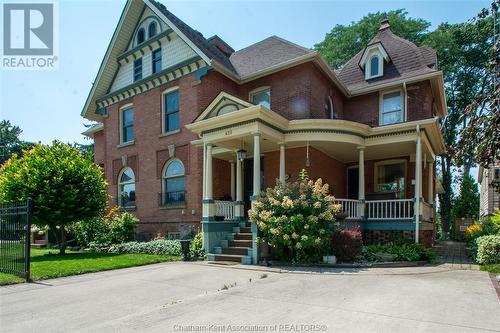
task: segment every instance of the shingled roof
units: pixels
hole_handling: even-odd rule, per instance
[[[415,44],[396,35],[392,32],[388,23],[382,25],[378,33],[370,42],[367,47],[380,42],[390,57],[390,62],[384,64],[384,75],[378,78],[366,80],[363,70],[358,64],[362,56],[364,49],[362,50],[352,58],[339,70],[335,71],[341,82],[346,86],[349,91],[353,91],[369,87],[383,84],[437,71],[435,67],[437,62],[436,53],[433,49],[425,46],[421,47],[416,46]]]
[[[313,51],[283,39],[276,36],[272,36],[229,55],[228,52],[223,52],[216,44],[211,41],[214,37],[207,39],[199,32],[195,30],[173,14],[161,3],[154,0],[150,2],[159,10],[188,38],[204,53],[210,58],[216,61],[237,76],[241,78],[262,71],[271,67],[297,58],[313,52]],[[218,35],[217,37],[221,42],[225,43]]]

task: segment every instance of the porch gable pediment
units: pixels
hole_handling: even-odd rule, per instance
[[[220,92],[217,96],[207,107],[196,119],[195,122],[204,120],[237,111],[250,107],[255,105],[250,103],[232,95],[225,92]]]

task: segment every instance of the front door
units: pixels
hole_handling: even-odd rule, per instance
[[[253,194],[253,159],[245,159],[243,167],[243,181],[245,209],[245,216],[247,216],[247,212],[251,207],[251,197]],[[261,155],[260,161],[261,177],[261,190],[265,189],[264,188],[264,159]]]
[[[347,169],[347,189],[348,199],[358,199],[359,191],[359,171],[358,167],[352,167]]]

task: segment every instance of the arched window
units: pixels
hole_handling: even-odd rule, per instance
[[[185,171],[183,163],[179,159],[174,159],[166,164],[163,174],[163,191],[161,201],[163,206],[182,205],[185,201]]]
[[[157,27],[156,22],[151,22],[148,27],[148,38],[151,38],[156,35],[157,31]]]
[[[118,191],[119,205],[126,208],[134,207],[136,206],[135,199],[136,201],[135,190],[135,176],[133,170],[129,167],[125,167],[120,173],[118,179]]]
[[[142,28],[140,28],[137,34],[137,45],[138,45],[144,42],[145,40],[145,30]]]
[[[336,111],[335,111],[332,98],[329,96],[326,101],[325,106],[325,114],[327,118],[332,119],[336,119],[337,117]]]
[[[379,74],[379,59],[378,55],[373,55],[370,61],[370,77],[378,76]]]

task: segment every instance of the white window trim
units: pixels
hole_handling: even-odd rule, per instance
[[[172,134],[179,133],[181,128],[180,115],[180,93],[179,96],[179,129],[174,130],[166,132],[165,129],[165,95],[166,95],[177,90],[179,90],[179,86],[175,86],[167,89],[162,92],[161,97],[161,136],[171,135]]]
[[[136,185],[136,178],[134,170],[130,167],[128,166],[124,166],[120,172],[119,172],[117,181],[118,187],[117,185],[118,199],[118,205],[125,209],[134,209],[137,205],[125,207],[122,205],[121,198],[121,189],[122,185],[125,185],[132,184]],[[121,182],[121,178],[123,174],[127,169],[131,169],[133,176],[134,174],[134,180],[132,181]]]
[[[130,145],[135,143],[135,110],[132,102],[124,105],[119,108],[119,132],[120,136],[119,140],[120,140],[118,147],[122,147]],[[124,135],[123,130],[123,113],[126,109],[127,110],[131,108],[134,109],[134,139],[125,142],[123,139]]]
[[[401,88],[396,88],[398,89],[394,89],[385,91],[379,93],[379,126],[386,126],[401,123],[403,123],[407,121],[407,117],[406,102],[405,102],[407,97],[403,89]],[[401,122],[388,124],[382,124],[383,106],[383,104],[384,96],[388,94],[394,93],[395,92],[400,92],[401,103],[401,107],[403,115],[403,118]]]
[[[166,179],[181,177],[181,176],[184,177],[184,181],[186,181],[186,169],[184,164],[181,159],[175,157],[170,159],[165,163],[165,164],[162,170],[161,179],[161,183],[162,197],[166,192]],[[167,177],[166,178],[165,173],[167,169],[174,161],[179,161],[182,165],[184,169],[184,173],[182,175],[172,176]],[[186,200],[182,203],[178,206],[185,206]],[[174,207],[163,207],[166,208],[177,208],[177,206],[172,206]],[[185,183],[184,187],[185,186],[184,190],[186,193],[186,182]],[[162,204],[163,206],[163,201]]]
[[[374,165],[374,192],[378,192],[378,170],[379,166],[389,165],[394,164],[399,164],[404,163],[404,181],[405,179],[404,187],[405,185],[404,192],[404,198],[406,198],[406,196],[409,184],[408,179],[408,174],[407,170],[408,166],[408,160],[404,159],[390,159],[392,160],[387,160],[375,162]]]
[[[384,59],[382,55],[379,51],[375,49],[374,51],[370,52],[369,56],[367,58],[365,66],[365,79],[367,80],[376,78],[381,77],[384,75]],[[371,59],[375,56],[377,56],[378,60],[379,71],[377,75],[371,76]]]
[[[272,108],[272,93],[271,86],[262,86],[252,90],[248,93],[248,101],[253,104],[252,100],[253,96],[264,91],[269,90],[270,94],[270,98],[269,105],[270,103],[270,108]]]

